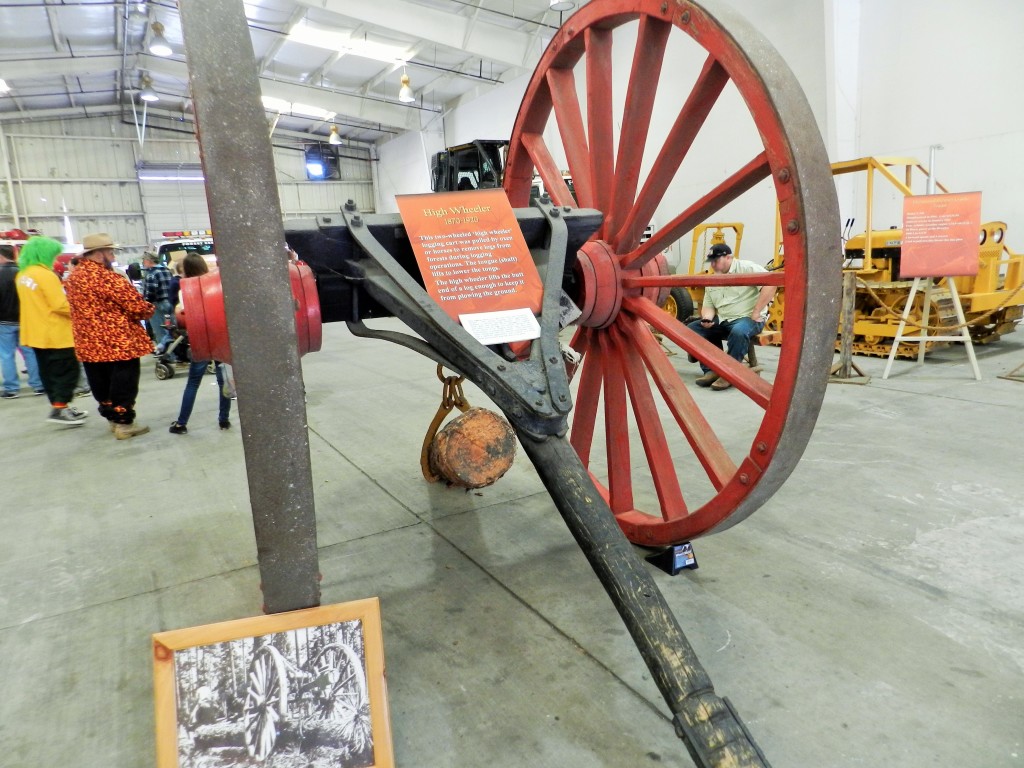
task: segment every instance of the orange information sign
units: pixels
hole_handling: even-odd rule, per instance
[[[903,237],[899,270],[901,278],[967,276],[977,275],[979,268],[978,239],[981,223],[981,192],[969,192],[906,197],[904,201],[903,222]]]
[[[448,315],[459,322],[481,343],[491,344],[538,338],[539,327],[535,316],[541,309],[543,284],[503,189],[486,190],[397,196],[396,200],[428,292]]]

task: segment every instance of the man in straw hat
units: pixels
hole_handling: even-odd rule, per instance
[[[140,358],[152,352],[152,345],[141,321],[154,315],[154,306],[142,298],[128,279],[112,269],[118,247],[107,233],[87,234],[83,239],[84,251],[77,266],[64,284],[70,305],[76,352],[83,363],[92,393],[99,405],[99,413],[109,421],[111,429],[117,439],[126,439],[148,432],[150,428],[136,424],[135,402],[138,394],[140,375]]]

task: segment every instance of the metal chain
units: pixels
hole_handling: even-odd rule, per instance
[[[465,376],[444,376],[443,367],[440,363],[437,367],[437,376],[442,385],[442,391],[441,402],[436,413],[427,430],[421,449],[420,464],[423,477],[429,482],[437,482],[442,479],[430,469],[429,455],[430,448],[443,421],[455,407],[464,413],[469,410],[471,406],[463,391],[462,386]]]

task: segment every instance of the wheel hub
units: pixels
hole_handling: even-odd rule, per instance
[[[618,316],[624,296],[641,295],[660,306],[668,298],[669,288],[651,287],[640,289],[623,289],[622,278],[630,275],[656,276],[670,273],[664,253],[660,253],[648,261],[638,270],[623,270],[620,265],[620,256],[604,240],[594,240],[585,244],[577,254],[575,269],[580,290],[578,301],[582,314],[579,325],[600,329],[610,326]]]

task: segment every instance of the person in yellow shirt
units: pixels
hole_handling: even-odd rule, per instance
[[[64,248],[58,241],[43,237],[33,237],[28,240],[19,253],[16,286],[20,304],[20,337],[22,345],[32,348],[35,353],[41,380],[51,405],[51,411],[47,418],[48,423],[67,426],[81,426],[88,415],[69,405],[73,398],[79,374],[79,364],[75,355],[70,310],[60,279],[53,270],[53,263]]]

